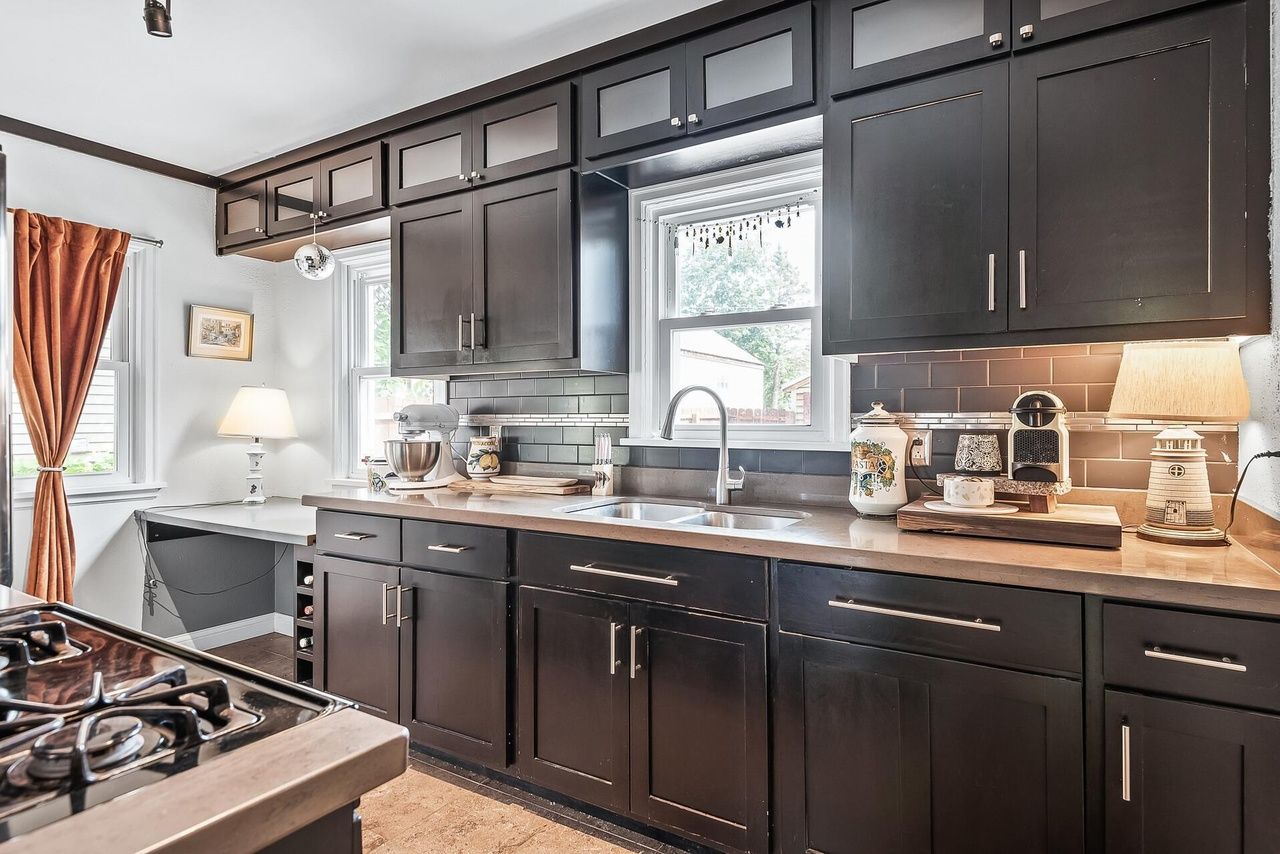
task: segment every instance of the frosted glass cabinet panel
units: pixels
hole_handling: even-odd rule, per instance
[[[472,128],[470,117],[465,115],[440,121],[393,136],[389,142],[389,199],[392,204],[468,189],[471,167],[471,138]]]
[[[760,94],[790,87],[793,81],[792,56],[793,52],[792,35],[789,30],[746,45],[706,57],[704,61],[705,93],[705,106],[711,109]]]
[[[1012,30],[1015,50],[1137,20],[1149,16],[1198,4],[1201,0],[1013,0]]]
[[[376,141],[324,159],[320,165],[321,207],[327,221],[377,210],[385,207],[384,142]]]

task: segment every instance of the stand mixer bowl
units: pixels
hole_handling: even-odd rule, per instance
[[[384,442],[385,455],[394,473],[402,480],[408,482],[423,482],[426,476],[434,471],[440,458],[443,443],[441,441],[392,439]]]

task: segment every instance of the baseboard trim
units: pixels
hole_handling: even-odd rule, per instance
[[[273,633],[292,634],[292,619],[286,615],[275,613],[268,613],[242,620],[167,637],[171,642],[203,651],[229,644]],[[283,625],[282,620],[288,623],[288,631],[282,631],[279,627]]]
[[[276,612],[274,615],[274,632],[281,635],[293,636],[294,632],[294,619],[290,615]]]

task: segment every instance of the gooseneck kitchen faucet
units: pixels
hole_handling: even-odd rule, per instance
[[[680,402],[688,393],[696,391],[704,392],[712,398],[716,405],[719,417],[719,459],[715,490],[715,501],[717,505],[729,505],[731,492],[742,489],[745,478],[745,469],[739,465],[740,477],[734,478],[730,476],[727,443],[727,413],[721,397],[709,387],[698,385],[690,385],[679,390],[671,398],[660,434],[663,439],[669,440],[673,439],[675,415]]]

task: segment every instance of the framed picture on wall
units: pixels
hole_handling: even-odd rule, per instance
[[[189,308],[187,350],[187,356],[244,361],[250,361],[252,357],[254,316],[250,313],[233,310],[193,304]]]

